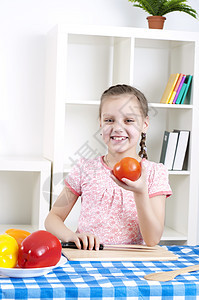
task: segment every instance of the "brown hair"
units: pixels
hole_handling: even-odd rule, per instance
[[[124,94],[128,94],[132,95],[136,97],[140,105],[140,107],[144,117],[147,117],[148,115],[148,103],[146,98],[143,93],[134,87],[133,87],[129,85],[121,84],[117,84],[119,85],[112,86],[106,90],[104,92],[101,97],[100,101],[99,112],[99,117],[101,118],[102,105],[105,98],[112,96],[116,96]],[[145,141],[146,143],[146,134],[144,133],[141,134],[141,138],[140,145],[141,149],[139,153],[139,156],[147,159],[146,146]]]

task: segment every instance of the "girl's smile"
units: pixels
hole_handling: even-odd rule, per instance
[[[110,142],[114,148],[114,146],[116,146],[120,147],[122,149],[121,147],[125,144],[126,144],[126,143],[128,139],[128,137],[120,136],[111,136],[110,139],[111,141]]]
[[[111,139],[115,141],[123,141],[127,139],[128,139],[128,137],[122,136],[111,136]]]

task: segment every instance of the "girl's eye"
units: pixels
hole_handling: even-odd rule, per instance
[[[105,119],[104,121],[105,123],[109,123],[113,122],[113,119]]]
[[[126,123],[134,123],[136,121],[133,119],[128,119],[127,118]]]

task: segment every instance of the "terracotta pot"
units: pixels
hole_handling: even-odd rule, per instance
[[[164,22],[166,19],[165,17],[161,16],[151,16],[147,17],[149,28],[154,29],[163,29],[164,23]]]

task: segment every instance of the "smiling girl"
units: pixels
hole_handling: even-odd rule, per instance
[[[101,132],[104,143],[107,145],[108,153],[104,156],[93,159],[80,159],[65,180],[65,186],[48,215],[45,222],[46,229],[55,235],[64,242],[73,241],[79,249],[82,241],[84,249],[99,249],[99,243],[110,244],[145,244],[152,246],[158,244],[163,233],[165,212],[165,199],[172,193],[168,181],[168,175],[166,167],[164,165],[148,161],[147,158],[145,141],[146,139],[146,133],[149,125],[148,108],[148,104],[146,98],[139,90],[127,85],[117,85],[111,87],[102,94],[99,112]],[[113,166],[124,157],[132,157],[136,159],[141,163],[142,171],[141,176],[138,180],[134,182],[124,178],[120,182],[115,178],[112,173]],[[79,196],[81,196],[81,210],[77,232],[73,232],[65,226],[64,221],[73,207]],[[137,154],[137,147],[140,143],[141,149]]]

